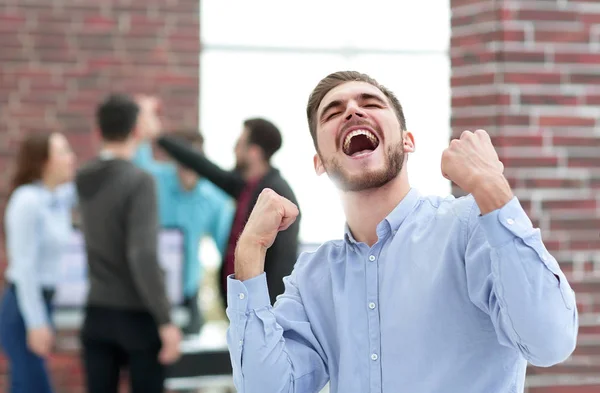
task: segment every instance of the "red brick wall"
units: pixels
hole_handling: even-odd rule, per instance
[[[596,1],[552,1],[451,0],[452,14],[451,58],[452,124],[453,136],[457,138],[464,129],[485,128],[492,136],[513,188],[534,221],[542,230],[546,244],[568,275],[577,294],[581,319],[580,340],[572,361],[548,370],[529,369],[529,383],[541,386],[530,389],[530,393],[566,392],[570,393],[600,391],[600,361],[593,362],[593,356],[600,357],[600,318],[594,318],[592,313],[600,313],[600,87],[600,7]],[[568,386],[558,391],[543,386],[555,384],[552,374],[577,374],[575,378],[591,376],[597,381],[579,387]]]
[[[164,113],[167,128],[181,126],[198,127],[199,72],[199,0],[119,0],[97,1],[63,0],[3,0],[0,6],[0,212],[4,211],[9,178],[16,145],[23,134],[34,132],[60,131],[66,134],[81,161],[88,159],[95,151],[92,135],[95,105],[107,93],[113,91],[148,93],[158,94],[164,101]],[[58,392],[82,392],[78,358],[74,354],[62,352],[56,355],[51,363]],[[0,240],[0,272],[4,271],[5,259],[2,241]],[[4,392],[5,377],[0,377],[0,390]],[[3,374],[6,367],[3,362],[0,366]]]

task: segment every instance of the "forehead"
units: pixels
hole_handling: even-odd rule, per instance
[[[345,102],[360,95],[365,93],[377,96],[387,102],[385,95],[376,87],[367,82],[357,81],[353,81],[344,83],[330,90],[323,98],[320,103],[318,113],[328,104],[334,101],[338,101]]]

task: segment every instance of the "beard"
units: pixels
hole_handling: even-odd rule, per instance
[[[384,153],[384,168],[377,170],[372,170],[366,171],[358,175],[349,175],[346,171],[335,158],[326,161],[321,157],[326,173],[339,189],[345,192],[358,192],[381,187],[397,177],[403,167],[405,156],[402,143],[399,143],[395,146],[390,146]]]

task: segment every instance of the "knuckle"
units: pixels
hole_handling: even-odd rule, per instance
[[[466,130],[461,133],[460,139],[463,139],[470,138],[473,134],[470,130]]]

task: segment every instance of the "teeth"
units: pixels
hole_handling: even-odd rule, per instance
[[[375,147],[379,144],[378,140],[373,133],[367,130],[362,129],[358,129],[358,130],[351,131],[345,138],[343,147],[344,151],[348,151],[348,150],[350,146],[350,142],[353,137],[359,135],[364,135],[372,142]]]

